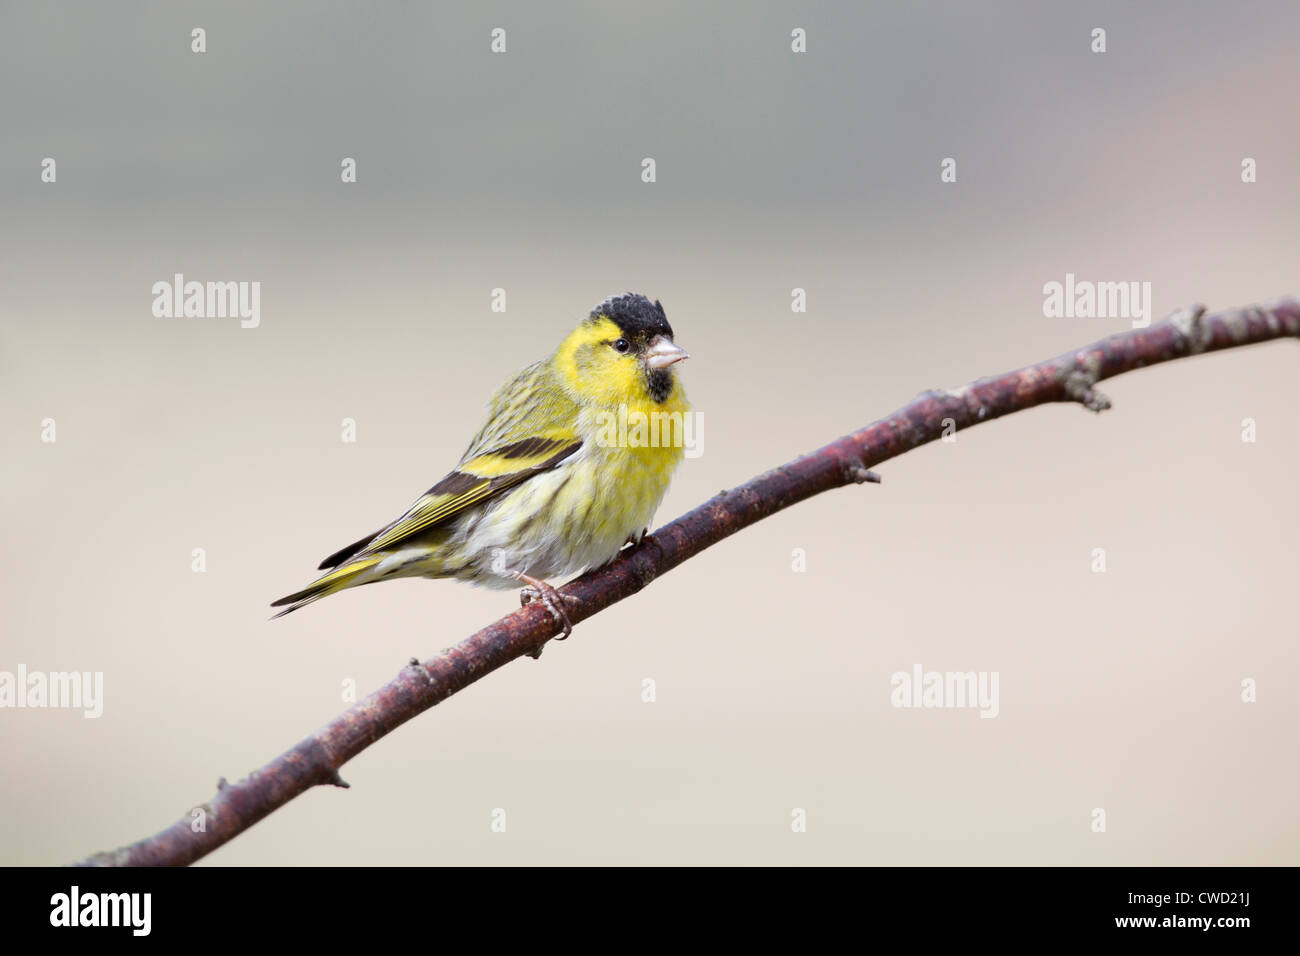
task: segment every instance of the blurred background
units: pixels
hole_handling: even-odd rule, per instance
[[[531,5],[84,3],[7,2],[0,13],[0,436],[4,449],[0,670],[102,671],[104,712],[0,709],[0,863],[60,864],[155,833],[342,711],[345,681],[364,694],[517,606],[514,594],[412,579],[345,593],[270,624],[268,602],[311,581],[320,558],[397,515],[456,462],[498,384],[552,348],[597,301],[627,289],[659,297],[691,358],[682,378],[705,423],[703,455],[683,464],[657,520],[891,412],[921,392],[1024,366],[1129,327],[1127,319],[1044,319],[1043,283],[1079,279],[1152,282],[1156,318],[1196,300],[1216,309],[1272,299],[1300,288],[1296,4],[1167,2],[1068,9],[1031,3]],[[1112,411],[1049,406],[997,421],[879,466],[885,482],[822,495],[721,543],[532,660],[518,661],[398,730],[341,770],[353,789],[311,791],[206,859],[204,864],[1297,864],[1296,810],[1297,627],[1300,350],[1285,342],[1183,360],[1104,383]],[[1000,714],[892,708],[889,676],[915,667],[1000,674]],[[193,281],[260,281],[262,320],[154,318],[152,285],[178,273]],[[507,53],[489,52],[492,28],[506,29]],[[957,183],[939,182],[944,157],[957,160]],[[357,160],[357,183],[339,181],[344,157]],[[1241,183],[1244,157],[1257,160],[1258,183]],[[791,312],[791,289],[806,289],[807,313]],[[507,312],[490,311],[492,289],[506,289]],[[806,30],[807,53],[791,52],[792,29]],[[206,53],[191,53],[193,28],[206,29]],[[56,159],[57,182],[41,182],[43,158]],[[657,182],[641,182],[642,158],[655,159]]]

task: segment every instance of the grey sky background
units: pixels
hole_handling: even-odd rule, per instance
[[[307,582],[320,558],[395,515],[455,463],[494,388],[521,366],[546,354],[596,301],[629,288],[660,298],[691,357],[683,382],[705,422],[705,455],[683,465],[658,520],[894,410],[918,392],[1020,367],[1129,326],[1126,320],[1043,318],[1043,283],[1079,278],[1152,282],[1157,317],[1196,300],[1221,309],[1298,291],[1300,187],[1295,3],[877,4],[54,4],[13,2],[0,10],[0,438],[4,454],[0,669],[103,670],[105,715],[0,710],[0,863],[61,863],[153,833],[341,711],[342,680],[365,692],[514,607],[513,595],[413,580],[347,593],[269,625],[267,602]],[[1154,368],[1107,384],[1114,410],[1040,409],[981,427],[883,466],[885,484],[822,496],[728,541],[580,628],[572,641],[505,670],[401,730],[343,769],[352,791],[309,794],[211,857],[208,863],[1297,863],[1295,641],[1297,352],[1281,343]],[[1000,671],[1001,716],[890,708],[889,675],[919,662],[928,669]],[[189,279],[262,282],[262,323],[153,318],[151,284],[179,272]],[[1260,680],[1258,704],[1239,703],[1241,678]],[[358,183],[339,183],[342,157],[357,158]],[[808,833],[790,833],[791,808],[808,809]],[[507,28],[508,53],[488,52],[494,26]],[[508,290],[507,314],[488,311],[492,288]],[[790,313],[791,288],[807,289],[808,313]],[[509,812],[508,834],[488,832],[495,807]],[[808,30],[808,53],[789,52],[794,26]],[[1108,53],[1089,52],[1094,26],[1108,30]],[[1101,805],[1112,826],[1093,835],[1088,814]],[[1259,182],[1239,181],[1244,156],[1258,160]],[[1104,546],[1109,572],[1092,575],[1089,553]],[[194,26],[207,29],[207,54],[189,52]],[[957,158],[958,183],[938,182],[946,156]],[[57,184],[39,181],[43,157],[57,159]],[[358,421],[356,445],[339,441],[342,418]],[[1259,442],[1240,442],[1244,417],[1259,421]],[[207,549],[207,573],[190,572],[192,548]],[[58,443],[39,442],[44,418],[58,421]],[[657,680],[659,702],[640,702],[643,678]],[[657,160],[657,183],[639,181],[644,156]],[[791,573],[792,549],[808,553],[808,572]]]

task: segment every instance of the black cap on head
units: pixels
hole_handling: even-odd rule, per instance
[[[643,295],[629,292],[621,295],[610,297],[593,309],[589,319],[594,320],[603,315],[615,322],[627,337],[640,344],[647,342],[658,334],[672,339],[673,332],[662,306],[657,300],[653,302]]]

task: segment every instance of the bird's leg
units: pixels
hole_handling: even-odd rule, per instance
[[[563,603],[568,601],[576,605],[580,603],[580,599],[572,595],[562,594],[547,582],[530,576],[520,571],[509,571],[510,575],[518,580],[525,582],[528,586],[522,589],[520,595],[522,606],[526,606],[538,598],[564,630],[554,640],[565,640],[572,632],[573,627]]]

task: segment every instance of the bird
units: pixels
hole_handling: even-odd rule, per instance
[[[630,291],[601,301],[563,340],[553,354],[524,368],[494,393],[485,419],[456,466],[391,523],[324,558],[318,568],[327,572],[306,587],[274,601],[275,619],[344,589],[403,577],[452,578],[491,588],[522,587],[521,604],[541,600],[567,638],[573,628],[564,602],[578,603],[572,595],[561,595],[547,580],[607,564],[627,544],[641,542],[685,453],[683,424],[691,409],[674,367],[690,355],[677,344],[662,304]]]

